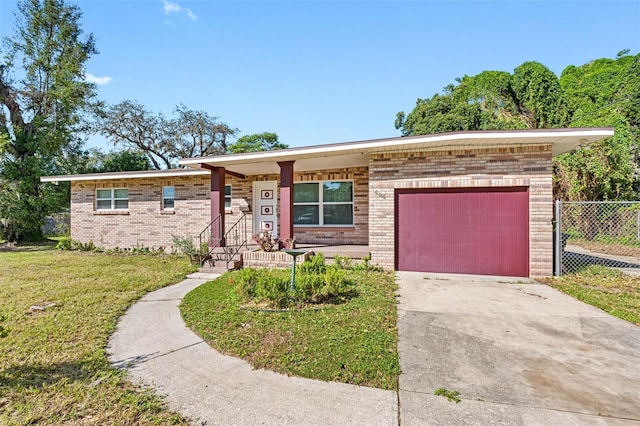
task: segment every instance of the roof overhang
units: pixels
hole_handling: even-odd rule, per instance
[[[180,165],[196,168],[224,167],[228,171],[243,175],[254,175],[279,173],[278,162],[295,161],[295,171],[307,171],[365,166],[369,165],[369,155],[377,153],[415,151],[433,151],[504,147],[528,145],[551,145],[553,157],[614,135],[613,128],[583,128],[579,129],[547,129],[500,131],[482,131],[447,133],[419,136],[393,138],[333,144],[260,152],[180,159]]]
[[[577,128],[575,129],[551,129],[462,132],[371,140],[313,146],[270,151],[182,159],[178,163],[189,168],[151,171],[103,173],[41,177],[41,182],[80,181],[170,177],[208,175],[212,167],[224,167],[229,175],[244,176],[281,173],[277,162],[295,161],[295,171],[308,171],[368,166],[370,154],[390,152],[401,152],[457,150],[535,145],[551,145],[553,157],[614,135],[614,128]]]
[[[141,178],[176,177],[202,175],[207,175],[211,174],[208,170],[189,169],[170,169],[166,170],[137,171],[129,172],[117,172],[99,173],[72,175],[45,176],[40,179],[43,182],[50,182],[55,183],[67,181],[81,181],[104,180],[130,179]]]

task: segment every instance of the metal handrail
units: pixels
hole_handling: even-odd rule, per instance
[[[214,243],[214,229],[218,229],[217,235],[222,235],[221,223],[221,219],[222,215],[220,214],[212,220],[199,235],[199,248],[201,249],[205,242],[209,248],[209,255],[212,249],[219,246],[223,238],[219,238]]]
[[[224,235],[224,239],[226,243],[225,248],[225,259],[228,270],[229,268],[229,264],[233,259],[240,252],[243,247],[248,249],[247,228],[247,218],[244,212],[241,217],[232,225]]]
[[[203,266],[205,261],[212,259],[213,253],[217,247],[224,247],[224,257],[217,256],[217,260],[222,260],[226,262],[226,268],[229,269],[229,265],[233,259],[240,251],[244,247],[248,250],[247,227],[247,218],[245,213],[243,212],[241,217],[223,234],[221,228],[221,215],[219,215],[200,233],[199,237],[200,247],[206,242],[209,248],[207,256],[201,258],[201,266]],[[224,235],[220,238],[214,239],[214,230],[217,225],[219,231],[216,235]],[[226,243],[222,245],[223,240]]]

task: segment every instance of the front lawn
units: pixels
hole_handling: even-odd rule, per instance
[[[612,315],[636,324],[640,326],[640,277],[633,277],[618,270],[597,265],[592,265],[577,272],[546,280],[547,284],[586,303],[593,305]]]
[[[0,340],[0,425],[44,424],[115,424],[119,425],[154,424],[187,424],[179,414],[168,411],[161,399],[148,390],[144,390],[126,381],[124,373],[111,368],[107,360],[105,349],[108,337],[114,331],[118,319],[132,303],[147,292],[178,281],[193,269],[187,260],[168,256],[112,255],[93,253],[54,251],[50,247],[20,248],[14,251],[0,251],[0,316],[7,317],[0,324],[9,333]],[[43,310],[31,307],[44,307],[50,304],[56,304]]]
[[[255,368],[263,368],[286,374],[328,381],[335,381],[379,388],[397,390],[399,371],[397,344],[395,282],[393,275],[388,273],[362,270],[346,270],[345,274],[354,284],[353,296],[338,304],[307,305],[281,309],[243,303],[237,287],[242,271],[229,273],[192,291],[182,301],[181,310],[185,322],[219,352],[243,358]]]

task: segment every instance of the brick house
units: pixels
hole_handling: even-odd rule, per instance
[[[337,245],[368,245],[373,262],[390,269],[538,277],[552,275],[552,157],[613,135],[612,128],[464,132],[373,140],[296,148],[274,151],[182,159],[183,169],[43,177],[42,182],[71,181],[71,235],[73,239],[106,248],[144,246],[169,248],[173,236],[196,236],[212,222],[217,224],[212,232],[220,238],[241,217],[247,217],[250,235],[268,228],[281,239],[295,237],[298,243]]]

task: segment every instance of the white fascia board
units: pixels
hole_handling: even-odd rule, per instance
[[[113,180],[122,179],[156,178],[167,177],[175,177],[201,175],[209,175],[209,171],[189,169],[172,169],[168,170],[154,171],[132,172],[98,173],[73,175],[44,176],[40,178],[41,182],[49,182],[53,183],[69,181]]]
[[[486,140],[504,140],[516,143],[529,143],[552,144],[560,140],[590,138],[602,139],[613,135],[614,131],[610,128],[596,128],[592,129],[558,129],[506,131],[486,131],[451,133],[375,140],[324,145],[240,154],[190,158],[180,160],[179,164],[191,167],[196,167],[200,164],[215,164],[221,166],[255,162],[295,160],[297,158],[307,158],[321,155],[325,156],[340,155],[346,153],[369,153],[399,149],[405,149],[413,145],[428,144],[435,144],[439,142],[447,142],[460,141],[461,145],[467,142]]]

